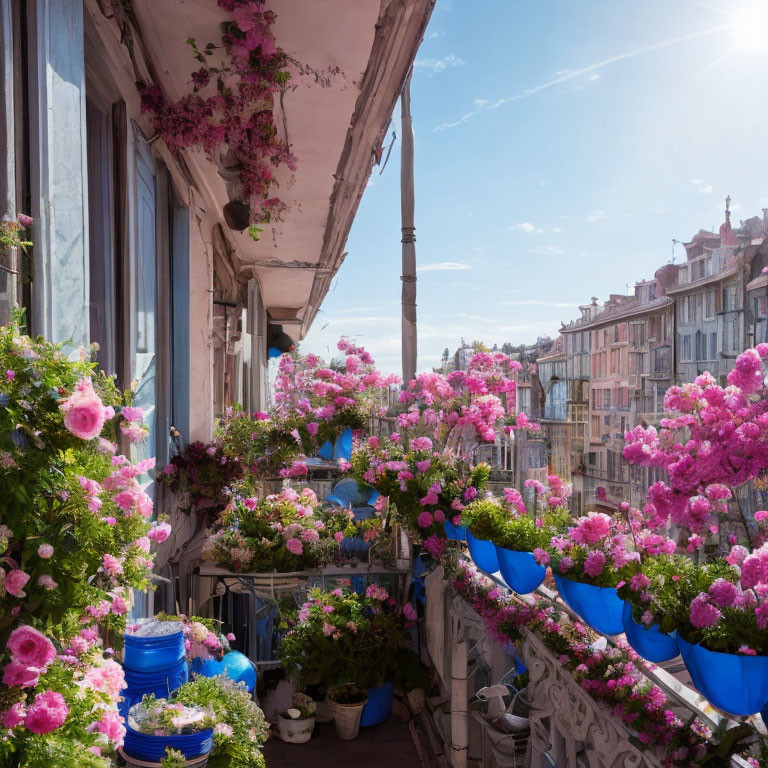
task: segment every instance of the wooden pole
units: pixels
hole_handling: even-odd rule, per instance
[[[414,152],[412,124],[410,110],[410,86],[412,70],[410,70],[406,78],[401,94],[401,131],[402,137],[401,160],[401,220],[402,242],[402,374],[404,385],[415,377],[417,360],[417,319],[416,304],[417,286],[414,213],[415,198],[414,191]]]

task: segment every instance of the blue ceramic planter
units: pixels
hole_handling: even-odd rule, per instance
[[[342,554],[347,557],[365,557],[371,546],[371,542],[365,542],[362,538],[354,537],[345,537],[339,546]]]
[[[495,545],[491,541],[479,539],[473,536],[471,530],[467,530],[467,541],[471,557],[477,567],[482,571],[488,574],[493,574],[497,572],[499,568]]]
[[[532,553],[511,550],[495,545],[499,569],[506,584],[518,594],[527,594],[532,592],[540,586],[546,576],[546,567],[539,565],[535,560]]]
[[[252,692],[255,688],[257,680],[257,670],[248,657],[237,651],[230,651],[219,661],[212,659],[204,660],[197,658],[192,660],[192,671],[197,675],[208,677],[213,677],[219,675],[225,675],[236,682],[241,682],[245,684],[248,690]]]
[[[165,736],[156,736],[135,731],[130,726],[126,726],[126,733],[123,748],[126,754],[132,757],[150,762],[160,762],[164,756],[167,747],[178,750],[184,754],[187,759],[209,753],[213,745],[213,732],[211,728],[192,734]]]
[[[176,665],[175,669],[164,670],[148,673],[136,672],[128,668],[124,668],[126,687],[122,692],[123,700],[120,705],[120,711],[124,713],[132,706],[141,701],[144,695],[153,694],[157,698],[168,698],[171,693],[188,681],[188,668],[186,662],[182,660]]]
[[[600,587],[571,580],[555,572],[554,576],[560,595],[569,607],[581,617],[585,623],[600,633],[607,635],[618,635],[624,632],[622,617],[623,611],[623,602],[618,596],[616,588]]]
[[[768,657],[723,653],[708,650],[699,645],[690,644],[679,636],[678,641],[682,656],[694,684],[701,694],[716,707],[732,715],[748,716],[761,711],[768,703]]]
[[[460,541],[467,541],[467,528],[463,526],[453,524],[450,520],[446,519],[444,522],[444,528],[446,536],[449,540]]]
[[[123,666],[137,672],[149,673],[168,670],[175,667],[186,655],[183,632],[179,630],[178,632],[168,635],[153,637],[143,637],[131,635],[126,635],[125,640]]]
[[[394,693],[394,687],[392,682],[387,682],[380,686],[367,690],[367,694],[368,698],[362,712],[360,725],[363,727],[377,726],[386,721],[391,713]]]
[[[660,663],[677,657],[680,653],[676,633],[670,635],[662,632],[656,624],[647,629],[635,621],[632,615],[632,604],[625,600],[622,615],[624,631],[629,645],[643,658],[653,663]]]

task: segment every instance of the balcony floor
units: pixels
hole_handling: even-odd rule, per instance
[[[268,768],[309,768],[313,766],[343,766],[373,768],[424,768],[415,746],[408,723],[394,718],[377,727],[360,729],[359,737],[350,741],[343,741],[337,735],[333,722],[319,723],[315,736],[309,742],[302,744],[289,744],[281,741],[276,734],[272,735],[263,750]]]

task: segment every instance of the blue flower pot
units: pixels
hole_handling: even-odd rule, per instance
[[[184,659],[186,654],[183,634],[180,630],[172,634],[155,637],[143,637],[131,635],[125,635],[124,642],[123,666],[134,671],[147,673],[161,671],[166,671],[171,668],[175,668],[179,661]]]
[[[130,707],[140,702],[144,695],[153,694],[157,698],[168,698],[170,694],[188,681],[188,668],[186,662],[182,660],[172,669],[157,671],[149,673],[137,672],[124,667],[124,671],[126,683],[126,688],[121,692],[123,699],[119,707],[121,713],[125,715]]]
[[[683,637],[678,636],[680,651],[696,688],[712,705],[732,715],[747,716],[761,711],[768,703],[768,657],[724,653],[707,650],[700,645],[689,644]]]
[[[365,542],[362,538],[356,537],[345,537],[339,546],[342,554],[347,557],[364,557],[371,547],[371,542]]]
[[[559,574],[553,573],[560,595],[569,607],[581,617],[585,623],[601,634],[610,635],[622,634],[624,630],[622,618],[623,610],[623,601],[619,598],[616,588],[610,587],[601,587],[574,581]]]
[[[467,541],[467,528],[463,526],[453,524],[450,520],[446,519],[443,524],[447,539],[457,541]]]
[[[193,659],[191,664],[193,673],[200,676],[211,677],[219,675],[224,675],[238,683],[244,683],[248,691],[252,692],[255,688],[257,680],[257,672],[255,667],[248,657],[237,651],[230,651],[219,661],[213,659],[203,660],[199,658]]]
[[[353,438],[353,430],[350,428],[345,428],[333,444],[329,441],[325,442],[318,451],[319,456],[329,461],[341,459],[350,460]]]
[[[544,580],[546,573],[546,567],[538,564],[532,553],[511,550],[495,545],[496,553],[500,572],[507,585],[516,592],[520,594],[528,594],[538,588]]]
[[[493,542],[476,538],[471,532],[471,530],[467,530],[467,541],[471,557],[477,567],[482,571],[488,574],[495,574],[499,569],[499,565],[496,553],[496,548]]]
[[[126,754],[134,758],[150,762],[160,762],[165,755],[167,747],[181,751],[187,759],[210,753],[213,746],[213,729],[207,729],[197,733],[171,736],[156,736],[139,732],[126,725],[126,733],[123,748]]]
[[[629,645],[643,658],[653,663],[660,663],[677,657],[680,653],[676,632],[672,634],[663,633],[656,624],[647,629],[635,621],[632,614],[632,604],[625,600],[622,615],[624,631]]]
[[[387,682],[380,686],[367,690],[367,694],[368,698],[362,712],[360,724],[363,727],[377,726],[386,721],[391,713],[394,693],[394,687],[392,682]]]

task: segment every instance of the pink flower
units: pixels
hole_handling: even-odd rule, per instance
[[[159,544],[167,540],[172,530],[170,524],[166,522],[162,522],[160,523],[155,523],[147,534],[148,538]]]
[[[25,723],[26,728],[33,733],[42,734],[48,733],[60,727],[65,721],[70,712],[62,695],[54,691],[48,690],[35,696],[34,702],[28,711]]]
[[[539,547],[534,549],[532,554],[536,562],[540,565],[545,566],[549,564],[550,560],[550,556],[548,552],[542,548]]]
[[[42,558],[47,559],[51,557],[54,553],[54,549],[52,545],[48,544],[43,544],[38,547],[38,556]]]
[[[27,594],[22,590],[31,577],[22,570],[15,568],[7,573],[5,577],[5,586],[6,592],[17,598],[23,598]]]
[[[565,573],[572,568],[574,564],[573,559],[569,556],[565,556],[561,558],[559,565],[559,569],[561,573]]]
[[[428,528],[433,525],[434,521],[433,515],[428,511],[424,510],[418,515],[417,520],[418,525],[422,528]]]
[[[631,578],[630,583],[630,588],[636,591],[642,591],[646,589],[650,584],[650,579],[646,575],[642,573],[638,573]]]
[[[51,575],[47,574],[43,574],[38,577],[37,584],[42,587],[46,589],[51,590],[55,589],[59,586],[53,579]]]
[[[768,511],[764,510],[759,510],[754,513],[754,519],[759,522],[767,518],[768,518]]]
[[[599,550],[592,550],[587,556],[584,565],[584,572],[589,576],[594,578],[600,575],[605,565],[606,559],[605,554]]]
[[[344,533],[341,531],[337,531],[334,535],[334,539],[339,545],[344,539]]]
[[[743,644],[739,647],[738,652],[743,654],[752,656],[757,655],[755,650],[746,645]]]
[[[709,595],[716,604],[721,607],[733,606],[739,594],[738,588],[730,582],[722,578],[718,578],[713,582],[708,591]]]
[[[126,421],[142,423],[144,419],[144,414],[141,408],[129,406],[126,406],[121,409],[121,414]]]
[[[403,613],[408,621],[415,621],[418,615],[416,610],[411,603],[406,603],[403,609]]]
[[[303,545],[301,541],[297,538],[292,538],[286,541],[286,547],[288,551],[295,555],[301,555],[303,552]]]
[[[104,571],[111,576],[119,575],[123,573],[123,568],[122,561],[109,553],[103,555],[102,566]]]
[[[307,430],[311,436],[316,436],[319,430],[319,426],[317,422],[309,422],[306,426]]]
[[[72,434],[85,440],[91,440],[98,437],[103,427],[106,416],[104,405],[93,388],[90,378],[84,378],[78,384],[74,392],[61,406],[64,416],[64,425]]]
[[[16,702],[7,710],[0,715],[0,722],[3,726],[3,727],[11,729],[23,724],[26,717],[26,710],[22,702]]]
[[[38,684],[41,669],[14,661],[12,661],[3,667],[3,674],[2,681],[5,686],[34,687]]]
[[[692,602],[690,608],[690,620],[692,625],[697,628],[711,627],[715,625],[721,616],[721,612],[714,606],[708,603],[706,594],[700,593]]]
[[[336,630],[335,626],[324,621],[322,629],[324,635],[329,636],[333,634]]]
[[[87,727],[86,731],[97,731],[104,734],[116,747],[122,746],[126,730],[123,724],[122,718],[116,711],[108,710],[103,715],[101,719]]]
[[[610,529],[610,525],[611,521],[609,516],[603,513],[590,513],[589,515],[579,518],[577,527],[569,530],[570,536],[572,540],[580,544],[593,544],[608,536]]]

